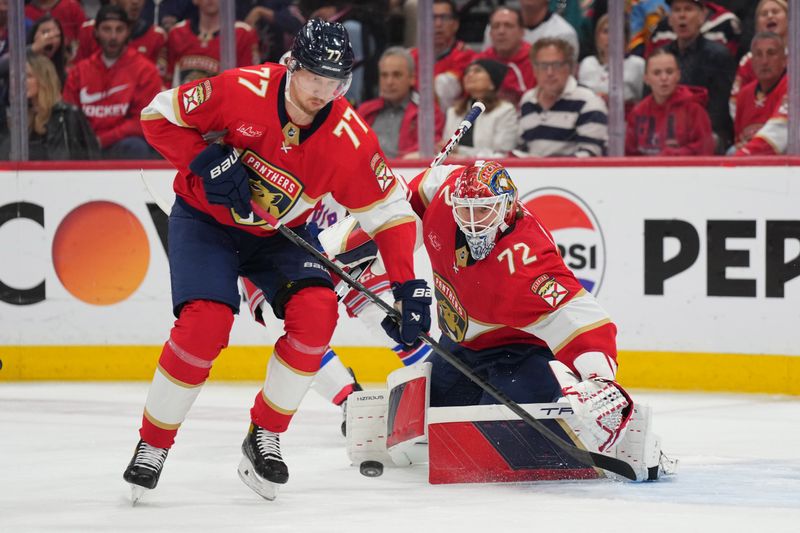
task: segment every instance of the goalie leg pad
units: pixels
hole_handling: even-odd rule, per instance
[[[651,410],[649,406],[636,403],[625,435],[608,454],[629,463],[634,469],[638,481],[654,481],[666,475],[674,475],[677,471],[678,461],[670,459],[661,451],[661,439],[651,430]]]

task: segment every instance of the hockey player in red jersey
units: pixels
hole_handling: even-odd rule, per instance
[[[385,326],[391,338],[410,346],[429,327],[431,292],[424,281],[414,279],[413,250],[417,223],[403,190],[382,156],[376,136],[343,98],[352,76],[353,52],[343,25],[312,19],[299,32],[285,66],[270,64],[228,71],[217,77],[200,80],[160,93],[141,114],[146,138],[179,170],[173,185],[177,195],[169,221],[169,253],[174,313],[178,317],[162,352],[145,406],[139,444],[123,477],[134,486],[134,499],[156,486],[169,448],[221,349],[227,345],[232,322],[241,302],[236,285],[239,274],[246,277],[263,291],[276,316],[284,320],[284,335],[276,342],[263,387],[257,394],[250,414],[252,423],[243,443],[239,475],[246,484],[264,498],[274,499],[278,485],[288,481],[288,468],[281,458],[279,434],[286,430],[325,354],[337,319],[337,303],[329,273],[314,257],[292,243],[251,212],[251,200],[313,243],[304,223],[320,198],[328,193],[355,216],[380,249],[402,318]],[[221,131],[223,143],[207,144],[203,135]]]
[[[552,238],[539,219],[517,202],[517,190],[503,165],[493,161],[478,161],[472,166],[438,166],[419,175],[411,182],[412,205],[423,221],[423,241],[431,260],[439,326],[443,333],[440,344],[517,403],[551,402],[563,394],[578,405],[585,391],[606,389],[621,412],[630,404],[626,394],[613,382],[617,369],[614,323],[566,266]],[[430,406],[472,405],[497,402],[434,352],[427,360],[432,363]],[[620,435],[627,421],[623,416],[615,428],[588,424],[587,431],[597,449],[608,449]]]
[[[219,0],[196,0],[198,15],[180,22],[169,30],[167,45],[167,66],[166,79],[168,86],[175,87],[183,83],[201,78],[215,75],[220,72],[220,31]],[[258,37],[254,29],[244,22],[236,21],[235,26],[236,58],[236,66],[241,67],[260,63],[258,53]]]

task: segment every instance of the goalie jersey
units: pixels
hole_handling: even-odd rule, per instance
[[[214,217],[219,222],[260,236],[273,236],[276,230],[253,213],[245,220],[228,207],[208,204],[201,179],[189,170],[190,161],[206,146],[208,136],[221,136],[224,143],[239,149],[242,162],[249,170],[253,201],[288,226],[304,224],[320,198],[330,193],[337,202],[349,210],[380,248],[390,279],[399,282],[414,278],[412,257],[416,231],[416,218],[397,179],[387,164],[374,133],[343,98],[336,99],[322,109],[308,127],[300,127],[291,122],[285,106],[286,67],[275,64],[229,70],[216,77],[194,81],[158,94],[142,113],[142,126],[148,141],[179,170],[174,183],[175,194],[191,206]]]
[[[453,217],[449,194],[465,166],[443,166],[427,170],[413,179],[409,187],[412,193],[412,205],[423,220],[423,239],[432,264],[439,328],[452,340],[472,350],[478,351],[510,344],[532,344],[548,347],[558,359],[575,371],[573,360],[583,352],[598,351],[616,363],[615,326],[605,311],[583,287],[564,263],[551,236],[536,216],[519,204],[516,222],[499,237],[496,245],[487,257],[479,261],[473,260],[464,236]]]

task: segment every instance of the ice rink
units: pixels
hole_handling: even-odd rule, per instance
[[[248,410],[259,384],[208,384],[190,413],[169,456],[158,488],[133,509],[122,473],[132,454],[148,383],[0,383],[0,532],[56,531],[60,532],[263,531],[387,532],[448,531],[494,533],[510,531],[643,532],[800,532],[800,397],[634,392],[634,398],[654,407],[654,428],[663,438],[665,453],[680,460],[679,476],[652,483],[636,484],[604,480],[484,485],[428,485],[426,464],[404,469],[387,469],[381,478],[366,478],[349,465],[339,428],[341,412],[311,391],[282,441],[283,454],[292,476],[274,503],[260,499],[237,478],[238,451],[248,425]]]

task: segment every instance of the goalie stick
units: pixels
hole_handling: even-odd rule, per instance
[[[550,442],[575,459],[589,465],[598,467],[634,481],[638,479],[631,465],[622,460],[595,452],[585,450],[565,441],[531,415],[504,393],[476,374],[467,366],[443,347],[427,333],[422,332],[419,337],[444,359],[501,404],[506,407],[545,437]],[[399,320],[401,314],[357,280],[351,278],[346,272],[277,219],[251,200],[251,207],[255,213],[285,237],[308,252],[339,276],[341,280],[354,289],[362,293],[389,316]],[[431,163],[430,168],[435,167],[442,163],[452,149],[472,125],[484,108],[483,104],[476,103],[435,159]]]

